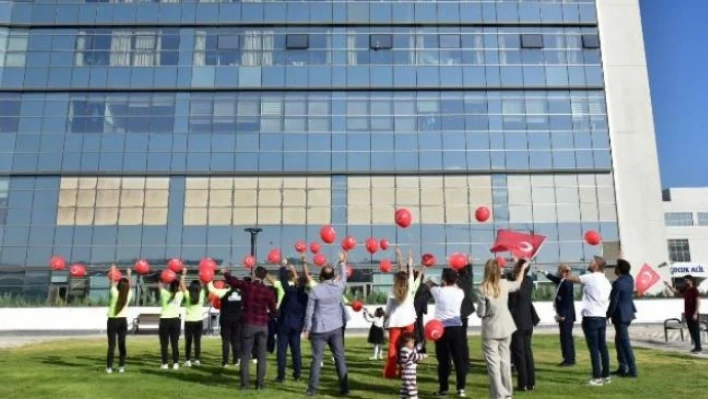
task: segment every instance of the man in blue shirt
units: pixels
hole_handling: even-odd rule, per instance
[[[619,277],[612,283],[612,290],[610,296],[610,303],[607,313],[607,318],[611,320],[615,328],[615,343],[619,368],[614,374],[623,377],[637,378],[637,371],[634,356],[628,332],[629,325],[635,317],[636,309],[633,300],[634,280],[630,273],[631,267],[630,263],[623,259],[618,259],[615,269],[615,274]]]

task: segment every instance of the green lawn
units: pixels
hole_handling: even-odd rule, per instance
[[[173,398],[207,399],[218,398],[283,398],[304,396],[306,382],[288,382],[278,386],[273,380],[276,372],[273,355],[268,366],[266,390],[261,393],[237,391],[238,383],[237,370],[220,368],[220,342],[218,338],[205,338],[203,353],[203,365],[199,368],[164,371],[159,369],[159,353],[157,337],[129,337],[127,374],[105,374],[105,341],[77,338],[67,341],[59,341],[0,351],[0,398],[23,398],[80,399],[115,398],[138,399]],[[536,336],[534,343],[537,371],[537,391],[532,393],[515,393],[514,397],[546,399],[561,398],[707,398],[708,372],[705,361],[681,355],[640,349],[635,349],[640,375],[638,380],[614,379],[611,385],[602,387],[586,387],[582,385],[589,379],[588,357],[583,342],[576,340],[579,365],[572,369],[561,369],[554,366],[560,360],[556,336]],[[359,399],[397,397],[399,382],[381,379],[382,362],[369,362],[370,349],[363,339],[348,339],[347,358],[350,372],[351,398]],[[470,346],[474,364],[470,370],[468,382],[468,398],[487,398],[487,381],[478,338],[472,338]],[[431,358],[419,367],[418,380],[422,397],[430,397],[437,387],[435,359]],[[330,362],[325,364],[320,389],[320,397],[337,397],[336,375]],[[614,351],[611,347],[612,367],[616,367]],[[309,345],[305,344],[303,349],[308,355]],[[308,377],[307,367],[302,377]],[[454,373],[450,383],[454,388]],[[256,368],[251,364],[251,374]]]

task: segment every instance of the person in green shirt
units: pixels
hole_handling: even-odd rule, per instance
[[[184,291],[185,309],[186,360],[185,367],[191,367],[193,363],[196,367],[200,365],[201,345],[201,340],[203,329],[203,318],[204,320],[203,306],[206,295],[206,291],[199,280],[193,280],[190,284],[187,290]],[[194,345],[194,360],[192,363],[191,353],[193,343]],[[182,286],[184,283],[185,276],[183,274],[182,281]]]
[[[178,343],[181,330],[180,306],[184,297],[185,286],[183,282],[186,269],[183,269],[183,278],[174,280],[166,288],[161,281],[158,285],[160,293],[161,314],[159,325],[159,333],[161,352],[162,369],[168,369],[168,358],[167,354],[168,344],[171,346],[172,352],[173,370],[179,370],[179,352]]]
[[[108,344],[106,373],[111,374],[113,370],[115,346],[117,342],[119,351],[119,373],[124,373],[127,353],[126,346],[127,324],[127,311],[128,305],[132,298],[131,283],[130,284],[131,270],[127,269],[127,278],[122,278],[116,282],[111,282],[110,295],[107,324],[107,330]],[[111,265],[111,272],[116,272],[116,265]]]

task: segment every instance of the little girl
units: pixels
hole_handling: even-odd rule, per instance
[[[368,359],[371,360],[382,360],[381,349],[384,342],[384,331],[383,327],[384,321],[384,309],[380,307],[375,310],[373,315],[366,309],[364,309],[364,317],[367,322],[372,323],[370,329],[368,337],[368,342],[374,346],[373,356]]]
[[[417,363],[426,358],[426,354],[420,352],[420,348],[415,346],[415,336],[413,332],[403,332],[399,339],[399,364],[401,368],[401,373],[402,383],[399,396],[401,398],[418,399],[417,382]]]

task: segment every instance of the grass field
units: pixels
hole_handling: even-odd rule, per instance
[[[288,381],[281,385],[273,382],[276,372],[273,354],[269,363],[265,391],[238,391],[238,373],[236,369],[221,369],[220,364],[220,342],[218,338],[205,338],[201,367],[197,368],[164,371],[159,369],[159,353],[157,337],[129,337],[127,373],[109,375],[105,373],[105,341],[80,338],[27,346],[14,349],[0,350],[0,398],[26,398],[77,399],[118,398],[141,399],[166,398],[217,399],[226,398],[282,398],[303,397],[307,383]],[[635,349],[641,378],[634,380],[614,378],[611,385],[600,387],[584,387],[589,377],[589,361],[583,342],[576,339],[578,365],[571,369],[558,369],[559,353],[556,335],[534,337],[534,346],[537,369],[537,391],[514,393],[515,398],[559,399],[564,398],[691,398],[696,399],[708,397],[708,367],[705,361],[678,354]],[[381,379],[382,361],[369,362],[370,349],[363,339],[347,340],[347,356],[352,399],[396,398],[400,382]],[[468,398],[487,398],[487,381],[478,337],[469,341],[473,360],[468,379]],[[420,366],[418,376],[421,397],[431,397],[437,386],[435,359],[431,358]],[[335,371],[330,362],[325,364],[319,393],[322,398],[338,396]],[[614,348],[610,348],[612,360],[612,369],[616,368]],[[309,361],[306,355],[304,379],[308,376]],[[308,354],[310,345],[304,344],[303,351]],[[255,367],[251,364],[251,373],[255,374]],[[454,372],[450,385],[454,387]]]

